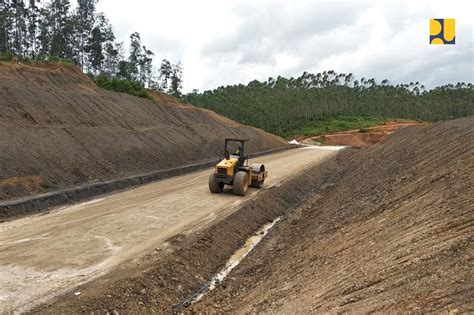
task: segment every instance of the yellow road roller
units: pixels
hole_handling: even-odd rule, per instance
[[[224,155],[221,161],[215,167],[209,178],[209,190],[213,193],[222,193],[225,185],[232,185],[234,195],[245,196],[250,186],[258,188],[262,187],[268,174],[263,164],[256,164],[248,165],[248,157],[245,153],[245,143],[250,140],[246,139],[225,139]],[[231,153],[229,150],[229,144],[238,145]]]

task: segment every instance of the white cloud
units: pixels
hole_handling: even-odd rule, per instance
[[[302,1],[266,0],[253,1],[247,0],[154,1],[136,0],[132,2],[121,0],[99,0],[99,10],[104,11],[114,26],[118,37],[126,42],[133,31],[140,32],[144,43],[156,53],[157,64],[163,58],[183,61],[186,92],[196,88],[202,90],[228,84],[247,83],[254,79],[265,80],[269,77],[300,75],[303,71],[318,72],[331,69],[340,72],[351,72],[360,77],[374,77],[379,80],[386,78],[395,83],[402,82],[419,81],[430,87],[456,81],[473,82],[473,59],[472,14],[474,7],[471,1],[435,1],[431,0],[411,1],[342,1],[336,2],[312,0]],[[432,46],[428,44],[428,32],[429,18],[444,18],[456,18],[457,35],[456,45]]]

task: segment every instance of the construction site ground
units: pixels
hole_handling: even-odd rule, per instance
[[[207,180],[211,169],[176,177],[84,203],[52,210],[46,213],[0,224],[0,310],[25,311],[56,296],[64,294],[76,287],[106,274],[124,262],[132,265],[139,264],[144,255],[153,252],[166,252],[168,246],[176,240],[200,230],[213,222],[218,221],[232,213],[248,200],[255,198],[259,190],[251,189],[248,195],[244,198],[234,196],[229,189],[224,194],[214,195],[208,191]],[[308,149],[295,149],[272,155],[259,158],[270,169],[270,176],[261,192],[281,184],[303,170],[316,164],[336,154],[336,150],[312,148]],[[78,298],[69,294],[68,298]]]
[[[425,125],[414,121],[352,131],[301,141],[307,144],[322,142],[329,146],[292,149],[253,159],[266,165],[270,177],[262,190],[252,189],[245,198],[234,196],[229,189],[216,196],[207,191],[209,168],[71,205],[55,208],[32,215],[32,211],[23,211],[21,219],[11,214],[4,206],[18,200],[81,186],[98,184],[217,159],[224,138],[249,138],[248,153],[291,148],[284,139],[157,93],[149,100],[99,89],[75,67],[62,65],[0,64],[0,204],[0,313],[90,314],[185,313],[390,313],[419,312],[474,313],[474,189],[474,116]],[[212,291],[209,284],[256,232],[265,237]],[[278,220],[269,233],[257,232]],[[345,150],[330,145],[350,145]]]

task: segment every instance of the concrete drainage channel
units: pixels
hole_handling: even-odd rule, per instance
[[[214,290],[219,283],[224,280],[231,271],[240,264],[241,261],[258,245],[269,232],[283,217],[279,217],[272,222],[266,224],[262,227],[251,237],[246,241],[244,245],[240,248],[230,257],[225,266],[219,273],[212,277],[210,281],[208,282],[190,297],[186,299],[175,309],[174,313],[178,313],[204,297],[208,292]]]

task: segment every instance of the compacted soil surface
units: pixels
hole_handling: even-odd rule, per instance
[[[244,198],[233,195],[230,189],[221,194],[210,194],[208,187],[208,179],[211,169],[175,177],[90,201],[49,211],[0,224],[0,311],[22,312],[58,296],[59,300],[50,307],[40,307],[39,311],[50,310],[54,313],[65,313],[100,310],[142,310],[141,303],[145,303],[148,311],[157,310],[168,311],[204,283],[204,279],[211,277],[246,237],[254,232],[262,225],[287,209],[301,195],[292,191],[278,194],[294,178],[335,155],[337,151],[317,148],[289,150],[251,160],[265,164],[269,172],[269,177],[262,189],[252,188]],[[313,177],[306,173],[303,191],[309,191],[315,182]],[[262,195],[267,197],[259,206],[253,202]],[[189,245],[180,250],[175,247],[183,242]],[[239,209],[247,204],[246,209]]]
[[[251,140],[248,145],[249,152],[263,151],[287,145],[284,140],[255,128],[244,126],[207,110],[184,104],[169,96],[157,93],[153,93],[154,101],[100,89],[76,67],[48,63],[34,66],[0,63],[0,201],[6,201],[26,196],[84,184],[109,180],[186,165],[217,157],[222,153],[223,139],[227,137],[246,138]]]
[[[336,158],[326,163],[337,163],[333,170],[331,183],[326,183],[326,189],[312,194],[284,220],[277,224],[267,237],[218,287],[189,308],[188,312],[305,314],[309,313],[428,312],[453,312],[474,313],[474,212],[473,208],[474,148],[474,116],[461,119],[429,125],[403,128],[377,145],[367,149],[351,149],[342,151]]]

